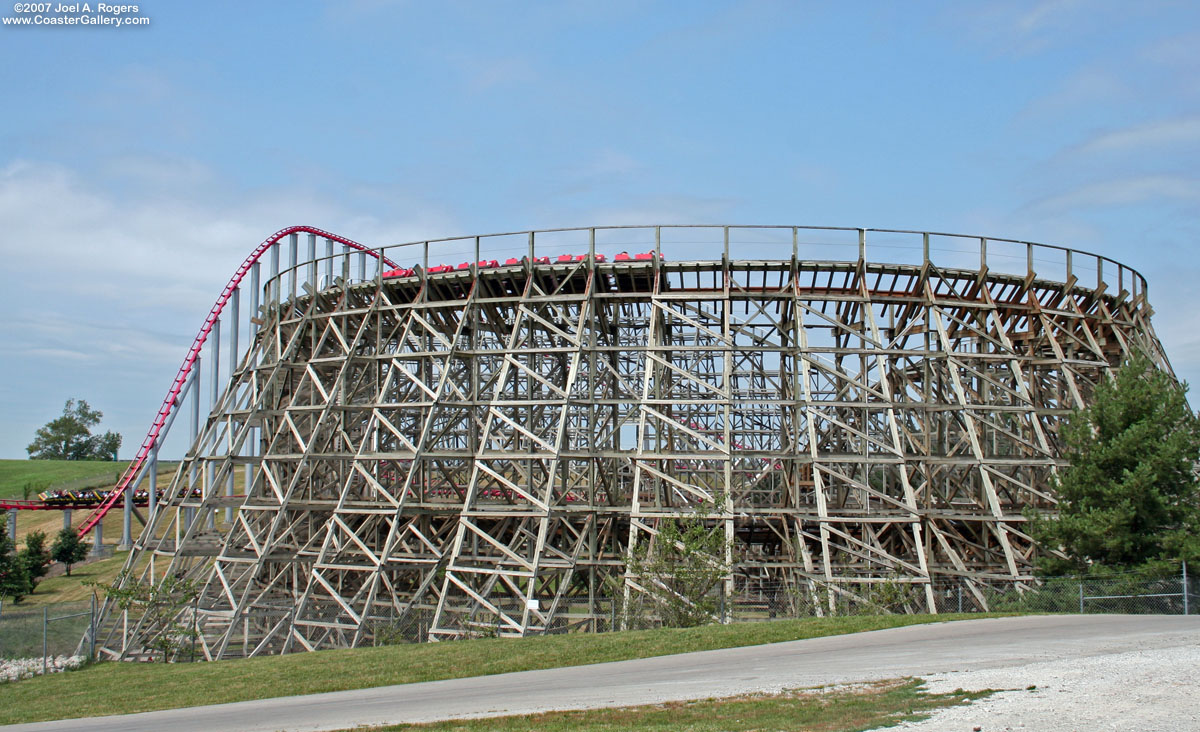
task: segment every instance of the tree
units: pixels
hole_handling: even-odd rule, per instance
[[[130,570],[125,569],[117,576],[112,585],[104,587],[107,597],[121,611],[130,613],[130,623],[140,623],[146,650],[161,652],[165,663],[182,652],[198,638],[197,599],[201,591],[194,581],[170,574],[163,576],[157,583],[139,581],[133,578]],[[102,586],[93,582],[85,582],[85,585]]]
[[[24,568],[27,586],[27,594],[32,594],[36,586],[41,579],[47,573],[51,558],[50,552],[46,548],[46,534],[41,531],[31,531],[25,537],[25,545],[17,555],[17,560]]]
[[[0,511],[0,598],[9,597],[15,602],[19,602],[27,594],[28,580],[24,565],[13,552],[14,543],[8,536],[7,532],[6,511]]]
[[[626,625],[638,626],[644,624],[646,615],[657,615],[665,627],[693,627],[714,622],[720,612],[719,599],[715,594],[730,571],[725,555],[728,547],[722,522],[710,523],[707,519],[724,500],[719,497],[715,503],[703,503],[695,514],[678,518],[661,519],[653,542],[639,544],[627,559],[628,577],[638,591],[625,605],[622,612]]]
[[[53,420],[37,430],[34,441],[26,448],[31,459],[86,460],[115,460],[122,440],[121,435],[110,431],[100,435],[91,435],[91,428],[99,424],[103,413],[92,409],[85,400],[67,399],[62,416]]]
[[[1034,538],[1046,548],[1059,549],[1066,558],[1046,555],[1038,563],[1045,574],[1061,574],[1098,568],[1129,568],[1163,560],[1200,559],[1200,489],[1195,472],[1200,450],[1200,421],[1190,410],[1185,398],[1186,386],[1178,383],[1168,374],[1155,368],[1145,356],[1137,355],[1096,387],[1091,405],[1074,413],[1061,424],[1060,435],[1069,465],[1061,471],[1054,482],[1059,501],[1057,518],[1031,513],[1030,529]]]
[[[71,575],[71,565],[83,561],[87,556],[89,548],[72,529],[64,529],[59,532],[50,550],[52,560],[61,563],[65,566],[67,576]]]

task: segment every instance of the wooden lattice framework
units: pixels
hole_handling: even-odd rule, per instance
[[[892,265],[867,258],[867,230],[857,230],[858,258],[808,262],[793,227],[790,259],[731,257],[730,229],[724,233],[723,250],[714,258],[681,262],[654,231],[656,255],[645,260],[596,261],[596,229],[581,261],[541,263],[530,246],[515,264],[428,274],[430,254],[410,277],[339,278],[321,289],[269,280],[254,335],[171,486],[129,557],[130,581],[182,576],[200,583],[198,655],[217,658],[361,645],[395,632],[431,640],[483,633],[510,635],[608,627],[613,586],[641,590],[624,562],[632,546],[653,541],[660,521],[703,510],[729,537],[727,592],[786,587],[822,607],[873,582],[910,583],[935,611],[934,581],[945,576],[976,583],[1027,580],[1037,548],[1023,528],[1025,506],[1054,510],[1049,480],[1059,466],[1057,428],[1062,415],[1087,403],[1095,383],[1134,349],[1169,367],[1151,327],[1145,284],[1134,271],[1098,257],[1085,285],[1066,250],[1064,276],[1051,280],[1034,272],[1040,245],[1029,245],[1023,274],[990,270],[986,240],[976,240],[980,265],[972,268],[936,266],[926,233],[918,262]],[[112,657],[137,657],[147,629],[109,608],[99,646]]]

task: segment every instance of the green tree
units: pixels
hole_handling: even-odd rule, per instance
[[[722,499],[718,498],[717,503],[704,503],[695,514],[678,518],[662,519],[652,542],[640,544],[627,559],[628,577],[636,589],[621,612],[628,627],[636,627],[644,624],[648,615],[657,616],[665,627],[693,627],[714,622],[720,611],[720,585],[728,575],[729,567],[726,558],[727,543],[722,521],[708,521]],[[614,586],[611,590],[623,591]]]
[[[0,598],[7,597],[18,603],[26,595],[29,582],[24,565],[13,552],[14,543],[7,533],[6,511],[0,511]]]
[[[1061,574],[1107,568],[1129,568],[1163,560],[1200,559],[1200,487],[1194,473],[1200,453],[1200,420],[1191,412],[1185,397],[1186,387],[1155,367],[1146,357],[1137,355],[1097,386],[1090,406],[1074,413],[1061,424],[1060,434],[1068,466],[1059,473],[1054,485],[1059,498],[1057,517],[1031,513],[1031,533],[1043,547],[1060,550],[1065,558],[1047,554],[1039,560],[1039,569],[1046,574]]]
[[[39,581],[46,575],[51,559],[50,553],[46,547],[46,534],[41,531],[32,531],[25,535],[25,546],[18,552],[17,559],[24,569],[27,583],[27,594],[32,594]]]
[[[70,577],[72,565],[82,561],[87,557],[90,548],[72,529],[63,529],[58,534],[50,550],[52,560],[64,564],[66,575]]]
[[[110,431],[100,435],[91,435],[91,428],[98,425],[103,415],[100,411],[91,409],[85,400],[67,399],[62,415],[37,430],[34,441],[26,448],[31,459],[84,460],[115,460],[122,440],[121,435]]]
[[[162,577],[157,583],[143,582],[134,579],[127,568],[119,574],[111,586],[104,586],[108,599],[114,602],[118,610],[130,612],[130,623],[140,623],[146,650],[160,652],[165,663],[185,651],[199,637],[195,604],[201,590],[195,582],[170,574]],[[84,583],[93,586],[103,586],[90,582]]]

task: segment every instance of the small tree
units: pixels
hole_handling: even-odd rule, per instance
[[[50,550],[52,560],[64,564],[67,576],[71,575],[71,565],[83,561],[87,556],[89,548],[72,529],[63,529],[58,534]]]
[[[46,575],[51,559],[50,553],[46,547],[46,534],[41,531],[31,531],[25,537],[25,545],[17,555],[17,560],[23,567],[25,572],[27,585],[27,594],[31,594],[42,577]]]
[[[201,591],[195,582],[173,575],[166,575],[157,583],[140,582],[132,578],[129,570],[123,570],[111,585],[103,588],[110,600],[114,601],[118,609],[131,612],[130,622],[140,622],[145,649],[160,652],[165,663],[189,646],[198,635],[194,604]]]
[[[91,435],[91,428],[99,424],[103,413],[92,409],[85,400],[68,399],[64,405],[63,414],[37,430],[34,441],[26,448],[31,459],[86,460],[116,460],[121,441],[121,435],[110,431],[100,435]]]
[[[26,595],[29,584],[25,566],[13,552],[14,543],[7,533],[6,511],[0,511],[0,598],[9,597],[15,602],[19,602]]]
[[[1200,452],[1200,423],[1185,402],[1185,388],[1139,354],[1117,370],[1113,378],[1098,383],[1090,407],[1077,411],[1061,424],[1060,433],[1068,466],[1060,472],[1054,484],[1060,501],[1057,518],[1031,513],[1030,529],[1035,539],[1045,547],[1060,550],[1067,557],[1043,556],[1038,565],[1045,574],[1063,574],[1098,567],[1135,567],[1159,560],[1200,559],[1200,490],[1194,472]]]
[[[704,503],[693,516],[660,520],[657,533],[652,542],[639,545],[627,559],[629,577],[641,590],[622,611],[627,624],[640,625],[646,612],[657,614],[663,625],[669,627],[693,627],[713,622],[719,611],[719,598],[713,594],[728,575],[729,567],[726,558],[727,543],[722,522],[710,523],[707,519],[714,508],[713,504]]]

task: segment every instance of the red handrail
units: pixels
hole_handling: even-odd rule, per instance
[[[169,416],[177,405],[180,394],[207,338],[226,304],[245,276],[264,253],[286,236],[297,233],[310,233],[368,254],[381,260],[386,265],[394,268],[398,266],[395,262],[356,242],[317,228],[306,226],[294,226],[280,230],[262,242],[243,262],[223,290],[207,316],[173,382],[142,445],[110,494],[87,518],[79,527],[78,533],[81,537],[87,534],[123,496],[125,490],[144,464]]]

